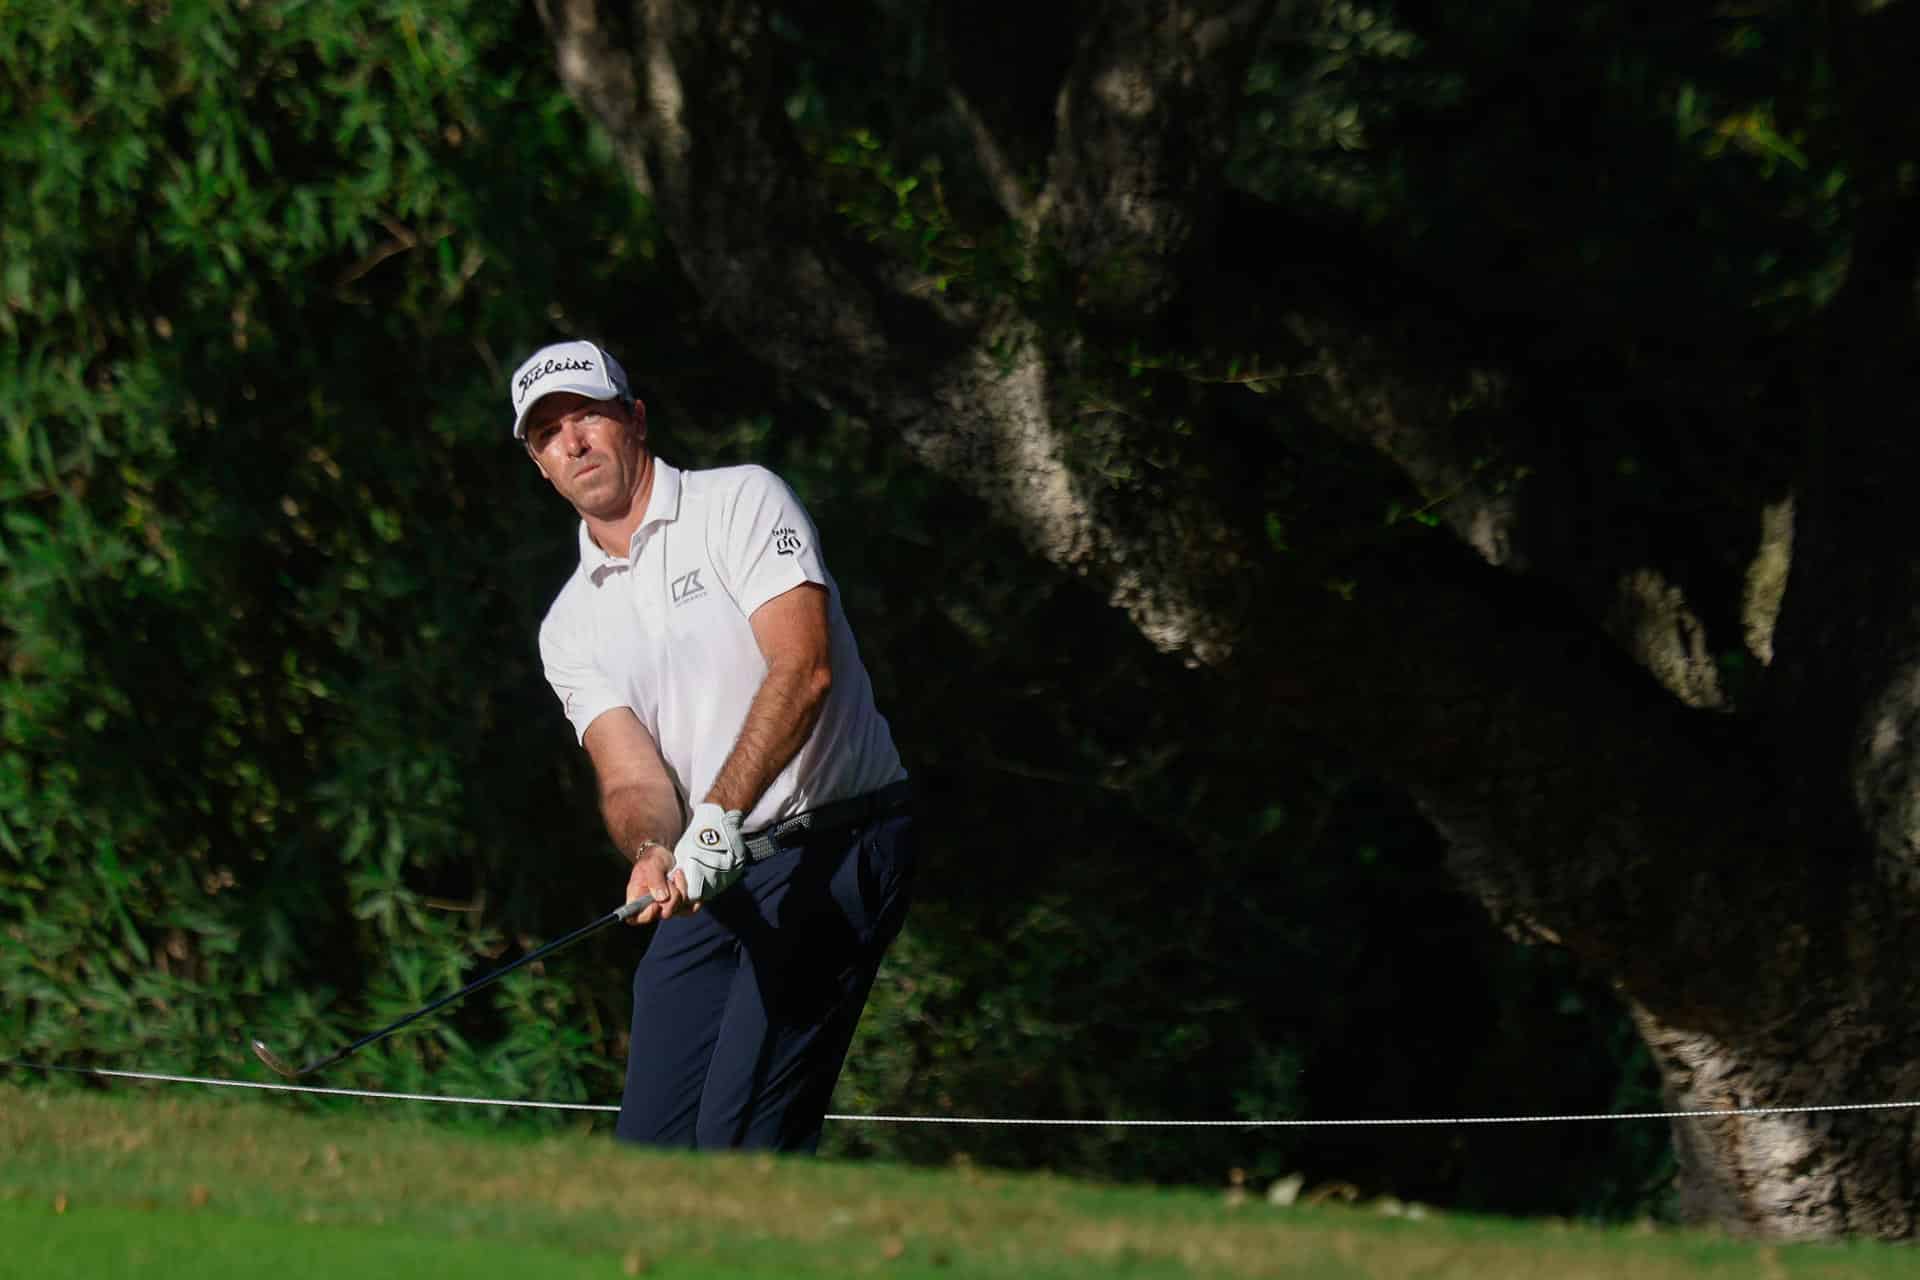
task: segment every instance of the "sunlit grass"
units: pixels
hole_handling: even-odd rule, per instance
[[[1463,1277],[1865,1277],[1909,1274],[1911,1252],[1887,1246],[1764,1247],[1699,1234],[1614,1231],[1435,1214],[1417,1222],[1361,1207],[1274,1208],[1258,1196],[1100,1186],[1054,1177],[744,1155],[701,1156],[633,1151],[587,1131],[535,1136],[450,1131],[402,1110],[314,1116],[256,1100],[129,1092],[106,1094],[0,1086],[0,1276],[235,1276],[456,1275],[464,1278],[642,1274],[653,1276],[1162,1276]]]

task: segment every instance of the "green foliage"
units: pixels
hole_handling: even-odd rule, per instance
[[[1371,225],[1413,273],[1454,289],[1460,304],[1494,316],[1559,287],[1582,295],[1597,326],[1657,325],[1659,316],[1721,312],[1728,327],[1742,326],[1757,300],[1775,326],[1825,302],[1841,272],[1844,171],[1818,133],[1836,109],[1821,39],[1806,12],[1776,5],[1715,15],[1680,11],[1652,26],[1617,6],[1577,4],[1546,8],[1524,3],[1418,6],[1328,0],[1305,8],[1298,24],[1276,24],[1254,59],[1230,172],[1243,188],[1329,225]],[[1552,329],[1573,328],[1582,316],[1553,316]]]
[[[942,159],[938,153],[924,154],[907,166],[870,129],[858,126],[835,137],[826,125],[818,125],[819,132],[808,135],[836,201],[836,210],[859,237],[884,249],[924,279],[930,293],[966,298],[1036,297],[1046,258],[1026,243],[1022,230],[1012,222],[965,220],[948,201]]]
[[[243,1030],[309,1046],[398,1013],[502,954],[502,926],[537,933],[598,911],[575,866],[531,875],[531,832],[559,847],[593,848],[554,735],[530,737],[531,630],[565,563],[566,529],[549,517],[506,439],[501,360],[545,333],[559,280],[578,309],[646,277],[647,216],[580,131],[556,84],[519,66],[537,26],[491,7],[341,2],[9,11],[0,72],[8,170],[35,175],[0,192],[6,286],[0,553],[0,914],[1,1041],[30,1056],[237,1069]],[[490,1060],[504,1067],[534,1055],[560,1093],[606,1088],[618,1069],[557,1034],[547,1050],[507,1038]],[[367,1079],[473,1069],[442,1037],[401,1041],[356,1069]],[[552,1023],[605,1027],[604,990],[547,987]],[[524,986],[468,1016],[506,1021],[523,1012]]]
[[[1235,693],[1175,670],[1078,583],[1051,572],[873,430],[784,401],[703,323],[648,214],[558,89],[536,17],[475,2],[200,3],[0,9],[0,158],[27,181],[0,183],[0,662],[0,1047],[30,1058],[256,1074],[242,1037],[259,1033],[295,1056],[336,1046],[605,908],[622,879],[599,834],[584,766],[533,662],[534,627],[572,559],[572,529],[508,442],[500,384],[520,351],[556,334],[598,334],[628,356],[668,456],[685,465],[761,459],[791,477],[816,515],[886,709],[927,798],[921,900],[874,1000],[843,1085],[841,1105],[950,1113],[1215,1118],[1439,1110],[1468,1091],[1476,1046],[1513,1053],[1529,1028],[1554,1027],[1573,1069],[1546,1082],[1510,1061],[1486,1111],[1604,1098],[1636,1069],[1603,1000],[1562,1011],[1581,979],[1509,953],[1447,884],[1432,839],[1391,799],[1273,738],[1257,748],[1221,728]],[[912,6],[881,5],[890,55],[871,80],[840,74],[851,51],[792,28],[799,85],[790,105],[860,234],[949,290],[1051,311],[1049,269],[946,164],[935,112],[917,109]],[[567,1100],[617,1096],[634,934],[620,930],[343,1063],[332,1083]],[[1381,1190],[1494,1205],[1520,1194],[1485,1152],[1295,1136],[835,1130],[840,1149],[1212,1181],[1231,1168],[1366,1177]],[[1376,93],[1343,77],[1408,68],[1420,44],[1352,8],[1333,8],[1311,99],[1248,124],[1247,186],[1282,180],[1252,152],[1376,157],[1390,134],[1341,105]],[[1205,455],[1182,409],[1197,388],[1270,389],[1289,373],[1283,360],[1094,345],[1085,377],[1118,411],[1165,415],[1164,452],[1115,460],[1145,478]],[[1579,1160],[1526,1150],[1526,1190],[1542,1208],[1634,1211],[1660,1150],[1575,1152],[1621,1173],[1601,1205]],[[1403,190],[1358,162],[1310,186],[1376,204]],[[1270,545],[1288,555],[1312,528],[1275,496]],[[1408,97],[1446,102],[1456,79],[1407,69]],[[1419,528],[1433,513],[1416,505],[1388,516]]]
[[[1394,111],[1443,111],[1459,101],[1464,91],[1463,76],[1423,61],[1420,35],[1398,21],[1390,6],[1331,1],[1305,7],[1298,27],[1276,29],[1250,65],[1246,87],[1247,100],[1229,172],[1237,184],[1275,199],[1337,209],[1375,222],[1393,216],[1407,195],[1398,169],[1369,154]]]

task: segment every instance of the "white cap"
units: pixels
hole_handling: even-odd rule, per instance
[[[514,373],[510,386],[510,399],[514,410],[513,437],[522,439],[525,416],[538,400],[551,393],[572,392],[594,400],[631,400],[626,374],[618,362],[594,343],[586,341],[571,341],[546,345],[526,360]]]

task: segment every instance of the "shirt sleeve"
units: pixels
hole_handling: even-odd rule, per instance
[[[828,578],[819,551],[817,533],[800,502],[784,481],[762,467],[746,467],[730,502],[724,505],[724,517],[713,551],[741,612],[750,617],[759,607],[780,594],[808,582],[828,587]]]
[[[539,646],[546,677],[574,730],[577,741],[583,742],[588,727],[604,712],[628,703],[618,693],[584,647],[570,641],[565,624],[550,613],[542,625],[539,634]]]

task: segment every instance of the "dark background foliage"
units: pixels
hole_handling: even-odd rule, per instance
[[[713,328],[611,154],[560,92],[532,12],[374,0],[243,7],[208,0],[153,7],[7,9],[0,55],[0,347],[0,502],[0,1053],[41,1062],[252,1074],[244,1036],[321,1051],[604,911],[624,880],[594,816],[590,776],[538,673],[533,629],[573,558],[573,525],[510,444],[504,372],[537,341],[594,334],[621,353],[649,405],[661,453],[681,466],[760,460],[789,476],[813,510],[883,702],[924,795],[922,899],[879,985],[835,1108],[960,1115],[1220,1119],[1608,1111],[1657,1104],[1644,1056],[1605,990],[1554,953],[1506,941],[1447,877],[1427,826],[1331,743],[1224,729],[1237,690],[1156,653],[1081,582],[1044,565],[883,434],[799,396]],[[1667,97],[1658,39],[1611,63],[1571,55],[1570,32],[1629,19],[1605,7],[1405,5],[1399,17],[1332,4],[1315,40],[1261,51],[1236,148],[1236,180],[1250,196],[1285,194],[1307,227],[1363,226],[1447,305],[1509,315],[1506,342],[1556,345],[1575,364],[1622,315],[1648,335],[1636,359],[1673,361],[1678,416],[1703,346],[1766,401],[1764,338],[1823,278],[1822,187],[1788,139],[1797,122],[1721,112],[1748,61],[1792,32],[1727,33],[1726,82]],[[835,1125],[831,1151],[1199,1182],[1290,1173],[1464,1207],[1619,1216],[1657,1210],[1668,1155],[1658,1126],[1153,1132]],[[627,932],[585,945],[339,1067],[331,1083],[602,1102],[618,1096],[628,972],[643,940]],[[822,41],[795,5],[796,116],[847,174],[848,218],[922,236],[933,253],[968,211],[925,205],[913,103],[919,23],[875,24],[859,49]],[[1580,142],[1594,112],[1632,115],[1645,142],[1610,162],[1671,171],[1671,207],[1626,209],[1601,230],[1569,211],[1608,199],[1609,173]],[[1701,183],[1792,209],[1805,241],[1784,245],[1738,226],[1704,229],[1725,251],[1707,273],[1674,262]],[[1585,445],[1635,463],[1657,422],[1597,401]],[[1663,334],[1654,323],[1680,288],[1725,293],[1723,329]],[[1668,514],[1713,499],[1626,470]],[[1577,301],[1546,324],[1531,304],[1545,270]],[[1066,28],[1010,45],[1007,57],[1060,60]],[[958,287],[1001,288],[989,250],[974,246]],[[1524,258],[1528,289],[1453,264]],[[1746,308],[1756,270],[1779,279],[1776,309]],[[1012,98],[989,109],[1029,117],[1050,105]],[[992,24],[959,24],[944,39],[979,42]],[[1738,454],[1767,457],[1763,419]]]

